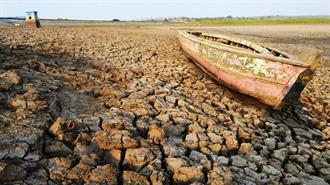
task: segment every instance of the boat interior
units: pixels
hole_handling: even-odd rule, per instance
[[[187,32],[190,34],[197,37],[211,41],[223,44],[240,49],[247,50],[258,53],[270,54],[276,57],[281,57],[289,59],[290,58],[288,55],[276,50],[261,46],[249,41],[239,39],[235,39],[224,36],[222,38],[221,35],[214,36],[206,33],[200,32]]]

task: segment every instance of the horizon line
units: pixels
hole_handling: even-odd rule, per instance
[[[170,19],[178,18],[197,19],[218,19],[222,18],[227,19],[248,18],[252,19],[255,18],[268,18],[266,17],[273,18],[322,18],[330,18],[330,15],[324,15],[320,14],[322,15],[273,15],[253,16],[235,16],[231,15],[214,17],[210,17],[206,16],[202,17],[198,17],[180,16],[158,17],[143,18],[131,19],[121,19],[117,18],[107,19],[84,19],[68,18],[64,18],[60,17],[56,18],[40,18],[40,16],[38,16],[40,20],[63,20],[82,21],[111,21],[115,19],[119,19],[121,21],[138,21],[151,20]],[[0,17],[0,19],[6,19],[19,18],[23,18],[26,16],[9,16],[7,17]],[[230,18],[227,17],[230,16]]]

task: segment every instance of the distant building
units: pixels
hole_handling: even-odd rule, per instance
[[[37,11],[28,11],[26,12],[25,23],[25,27],[30,28],[39,28],[41,27],[40,22],[38,18]]]

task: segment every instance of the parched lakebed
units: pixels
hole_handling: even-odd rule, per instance
[[[295,37],[291,29],[290,39],[282,38],[283,43],[279,42],[279,35],[272,36],[271,31],[263,33],[247,29],[244,36],[241,31],[221,30],[228,34],[238,35],[297,55],[307,44],[303,42],[309,39],[311,45],[325,51],[321,64],[315,76],[302,93],[300,100],[279,110],[273,110],[249,97],[238,93],[218,83],[208,76],[183,55],[175,36],[175,32],[167,28],[107,27],[74,27],[72,28],[45,28],[34,30],[15,28],[0,28],[0,184],[184,184],[330,184],[330,70],[329,47],[322,41],[330,37],[325,35],[323,40],[314,38],[313,32]]]

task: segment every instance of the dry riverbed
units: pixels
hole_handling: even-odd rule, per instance
[[[279,110],[272,110],[251,98],[231,90],[213,80],[192,63],[181,51],[172,29],[164,28],[133,29],[92,27],[88,28],[44,28],[36,30],[29,30],[18,28],[0,28],[0,184],[158,184],[310,184],[330,184],[330,75],[329,42],[330,34],[325,30],[321,34],[312,30],[303,32],[299,29],[274,34],[274,29],[260,31],[260,29],[216,28],[217,31],[250,39],[295,54],[310,46],[324,50],[325,54],[316,75],[304,91],[300,100]]]

